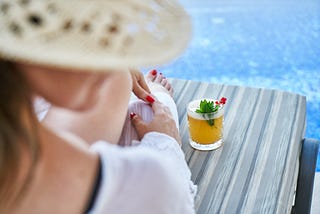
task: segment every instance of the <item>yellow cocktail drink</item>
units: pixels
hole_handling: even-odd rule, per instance
[[[193,116],[188,116],[189,127],[190,137],[192,140],[200,144],[211,144],[222,139],[223,121],[223,115],[218,118],[212,119],[213,123],[213,125],[212,126],[208,124],[207,120],[203,119],[202,120],[191,117]]]
[[[201,150],[212,150],[217,148],[221,146],[223,142],[223,125],[224,117],[223,113],[224,113],[223,105],[218,105],[216,108],[216,112],[212,113],[200,113],[196,112],[200,105],[201,100],[196,100],[189,103],[188,108],[188,121],[190,140],[190,145],[194,148]],[[209,101],[217,102],[216,100],[205,99]]]

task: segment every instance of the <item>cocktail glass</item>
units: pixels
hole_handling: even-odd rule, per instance
[[[187,109],[188,121],[189,134],[190,138],[190,145],[194,148],[200,150],[213,150],[218,148],[222,146],[223,142],[223,134],[224,112],[224,105],[219,106],[218,111],[211,113],[197,113],[195,109],[198,109],[200,105],[201,100],[197,100],[191,101],[188,105]],[[216,100],[210,99],[205,99],[208,101],[218,102]]]

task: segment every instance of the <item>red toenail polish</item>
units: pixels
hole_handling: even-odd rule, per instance
[[[157,70],[154,69],[154,71],[153,69],[151,73],[154,77],[157,73]]]
[[[154,103],[155,99],[154,101],[154,98],[149,95],[146,97],[146,100],[150,103]]]
[[[133,118],[136,114],[132,112],[130,114],[130,118],[133,119]]]

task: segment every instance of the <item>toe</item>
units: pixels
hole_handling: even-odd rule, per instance
[[[149,71],[146,76],[146,79],[150,81],[154,81],[157,76],[158,73],[157,70],[154,69],[154,70]]]
[[[164,78],[162,74],[163,73],[160,73],[155,77],[154,82],[158,83],[162,84],[161,83]]]
[[[167,89],[172,96],[173,93],[173,87],[172,86],[168,81],[166,85],[165,84],[165,89]]]
[[[161,84],[166,90],[171,91],[169,90],[173,87],[171,85],[166,78],[163,78],[161,82]]]
[[[172,87],[170,85],[170,89],[168,90],[170,95],[173,96],[173,92],[174,92]]]
[[[164,87],[165,87],[169,92],[172,87],[170,83],[168,81]]]
[[[161,85],[165,87],[168,82],[166,78],[163,78],[160,83]]]

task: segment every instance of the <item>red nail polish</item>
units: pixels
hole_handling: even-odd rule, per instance
[[[154,98],[149,95],[146,97],[146,99],[149,103],[153,103],[155,101]]]
[[[157,73],[157,70],[154,69],[154,71],[153,69],[151,73],[154,77]]]
[[[133,112],[130,113],[130,118],[133,119],[133,118],[136,114]]]

